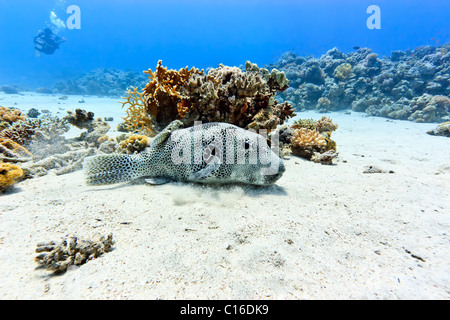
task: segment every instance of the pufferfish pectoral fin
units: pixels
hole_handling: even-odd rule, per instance
[[[150,145],[150,148],[154,148],[158,146],[163,144],[169,138],[173,132],[183,127],[183,123],[182,122],[178,120],[174,120],[164,129],[157,135],[154,137]]]
[[[219,162],[212,162],[209,164],[204,168],[198,171],[194,172],[190,174],[188,180],[192,181],[196,181],[201,180],[206,178],[210,175],[221,166]]]
[[[173,181],[173,180],[170,179],[165,177],[156,177],[152,178],[149,178],[145,179],[145,181],[147,184],[154,185],[161,185],[169,183]]]

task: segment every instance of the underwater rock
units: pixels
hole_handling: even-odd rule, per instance
[[[115,243],[112,234],[109,234],[105,236],[96,235],[92,240],[84,240],[72,235],[68,236],[59,243],[52,241],[38,243],[35,252],[39,254],[35,258],[35,262],[56,274],[59,274],[65,272],[69,266],[74,265],[78,266],[86,263],[91,260],[97,258],[103,254],[111,251]]]

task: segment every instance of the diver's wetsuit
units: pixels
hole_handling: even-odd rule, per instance
[[[50,29],[45,29],[44,31],[40,30],[37,35],[34,39],[35,49],[40,52],[50,55],[54,53],[58,48],[59,50],[59,44],[65,41],[65,39],[58,36],[54,34],[53,33]]]

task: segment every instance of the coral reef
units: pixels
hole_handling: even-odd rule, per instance
[[[23,171],[19,166],[8,163],[0,162],[0,193],[2,193],[8,190],[14,186],[14,184],[24,176],[24,172]]]
[[[450,109],[448,100],[450,93],[450,44],[439,46],[425,46],[405,51],[393,51],[390,57],[381,58],[369,48],[359,48],[356,52],[346,53],[340,52],[337,48],[333,48],[319,58],[311,57],[303,58],[291,53],[285,53],[276,63],[265,66],[267,68],[276,68],[284,72],[290,81],[290,88],[278,95],[280,100],[291,102],[298,111],[314,109],[321,112],[343,110],[351,108],[355,111],[364,112],[370,115],[421,122],[442,122],[450,120]]]
[[[127,88],[132,86],[137,87],[141,87],[145,85],[146,81],[146,77],[139,72],[125,71],[114,69],[99,68],[91,71],[74,80],[61,81],[57,83],[52,91],[62,94],[90,95],[115,97],[119,98]]]
[[[285,90],[288,86],[288,81],[284,73],[274,69],[270,72],[266,69],[260,68],[255,64],[247,62],[245,71],[238,68],[221,65],[217,68],[211,68],[206,75],[203,70],[183,68],[179,70],[169,70],[161,65],[163,61],[159,61],[155,71],[149,70],[145,72],[149,75],[149,81],[141,93],[135,88],[128,91],[128,97],[124,97],[123,107],[127,106],[127,117],[124,118],[126,126],[136,132],[147,133],[161,130],[174,120],[181,120],[185,126],[192,126],[195,121],[210,122],[224,122],[236,125],[243,128],[262,129],[271,130],[295,114],[291,105],[287,102],[279,104],[275,98],[276,92]]]
[[[69,235],[58,244],[53,241],[38,243],[35,252],[39,254],[35,258],[35,262],[56,274],[59,274],[65,272],[69,266],[74,265],[78,266],[86,263],[91,260],[95,259],[107,252],[111,251],[114,244],[113,235],[111,234],[105,236],[96,235],[92,240],[82,240],[73,235]]]
[[[441,123],[436,129],[428,131],[427,133],[431,135],[442,136],[446,137],[450,137],[450,121],[446,121],[448,122]]]

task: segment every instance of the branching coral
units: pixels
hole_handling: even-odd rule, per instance
[[[110,234],[106,236],[97,235],[93,240],[81,240],[77,237],[72,235],[63,240],[58,244],[54,241],[39,243],[36,248],[35,252],[40,254],[35,257],[35,262],[57,274],[60,273],[65,272],[70,265],[81,265],[102,255],[103,253],[111,251],[114,244],[113,235]]]
[[[145,105],[145,99],[143,93],[139,93],[137,88],[132,87],[127,91],[128,95],[127,97],[121,97],[126,101],[121,101],[122,107],[127,107],[126,112],[127,116],[123,118],[125,122],[124,123],[128,130],[134,132],[139,132],[151,136],[155,135],[154,124],[153,126],[152,117],[147,113],[147,109]]]
[[[0,162],[0,193],[1,193],[13,187],[14,184],[24,176],[24,172],[23,171],[19,166],[10,164],[11,163],[6,163]]]
[[[264,129],[270,130],[294,115],[294,110],[289,103],[278,104],[274,97],[277,91],[285,90],[288,86],[288,81],[283,73],[276,70],[270,72],[266,69],[259,68],[254,64],[246,62],[246,72],[238,68],[221,65],[217,68],[212,68],[206,75],[203,70],[183,68],[178,71],[165,69],[159,61],[155,71],[150,70],[146,71],[150,80],[141,94],[134,88],[128,91],[128,95],[122,105],[128,107],[125,123],[136,132],[147,133],[143,130],[160,130],[175,119],[181,120],[187,127],[193,125],[195,121],[231,123],[243,128]]]
[[[10,109],[6,107],[1,106],[0,109],[0,122],[6,122],[10,124],[15,122],[18,121],[23,120],[27,117],[19,110],[15,109]]]

